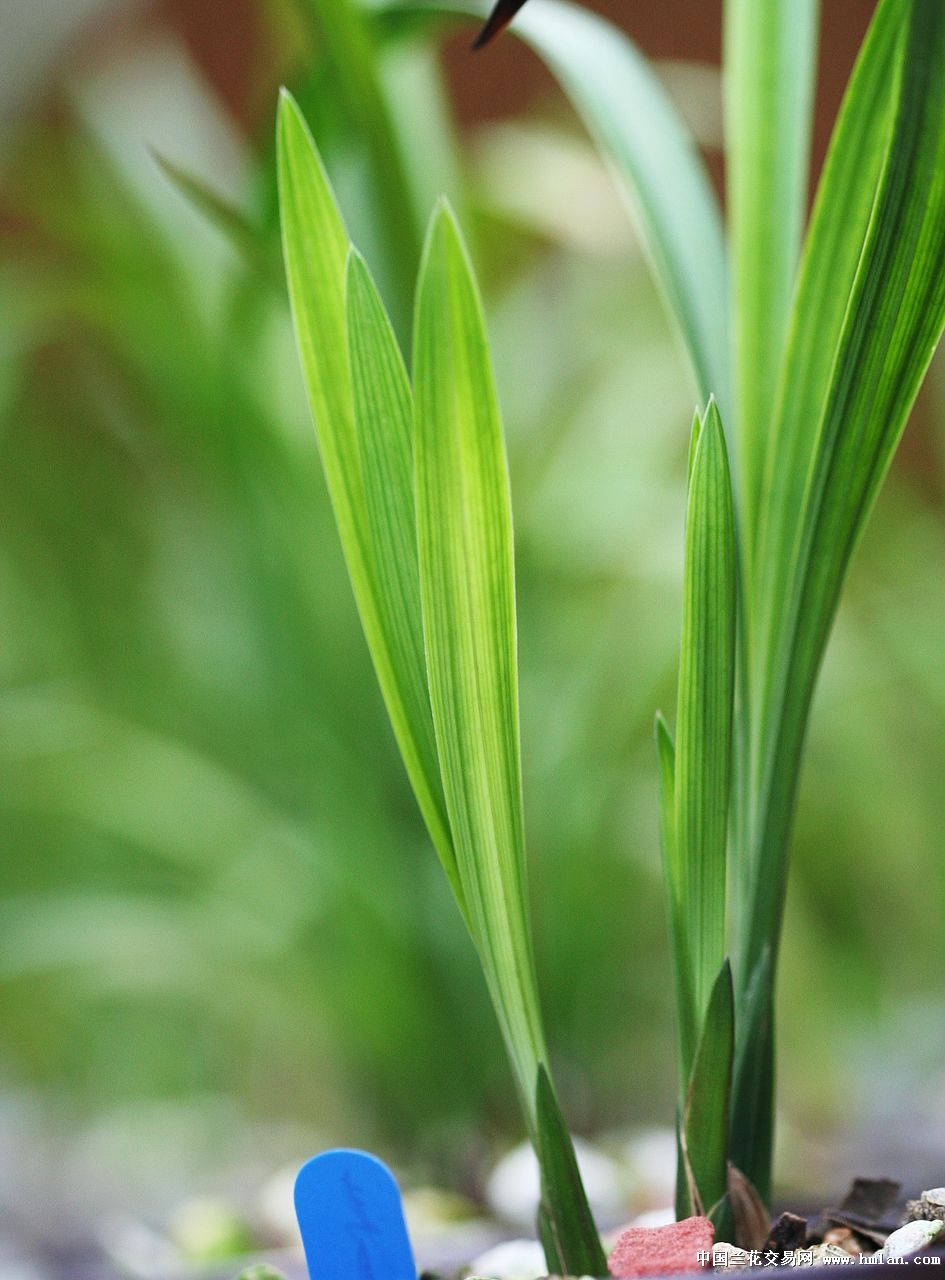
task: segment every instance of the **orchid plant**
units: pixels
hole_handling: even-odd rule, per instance
[[[945,322],[945,7],[940,0],[880,0],[850,80],[808,220],[808,168],[819,15],[818,0],[726,0],[724,72],[727,142],[726,219],[692,137],[654,72],[623,33],[568,0],[505,0],[488,19],[480,45],[522,9],[511,27],[548,62],[626,191],[687,357],[699,403],[690,445],[682,633],[675,734],[660,715],[656,726],[662,840],[677,1010],[679,1216],[702,1212],[743,1240],[770,1192],[774,1109],[774,1000],[792,820],[813,693],[846,573]],[[519,729],[512,519],[509,480],[482,303],[457,220],[444,202],[433,211],[417,282],[410,371],[367,265],[352,245],[323,164],[297,104],[286,94],[279,109],[278,162],[285,263],[301,362],[349,575],[391,723],[423,817],[482,965],[543,1179],[538,1229],[551,1271],[600,1276],[607,1268],[555,1091],[540,1008],[528,913]],[[379,17],[390,23],[477,15],[472,0],[386,0]]]

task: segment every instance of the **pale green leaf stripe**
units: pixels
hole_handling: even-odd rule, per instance
[[[423,256],[417,301],[414,346],[416,488],[423,620],[432,708],[444,791],[472,932],[502,1027],[531,1130],[535,1129],[535,1086],[538,1065],[545,1060],[526,901],[520,765],[512,531],[509,486],[502,433],[481,306],[468,258],[449,208],[442,202],[434,215]]]
[[[732,313],[743,548],[748,559],[752,556],[767,442],[770,432],[807,205],[809,153],[820,0],[725,0],[725,42],[726,166],[733,298]]]
[[[728,462],[720,417],[714,401],[710,401],[701,429],[692,466],[686,526],[686,546],[675,765],[675,823],[677,892],[684,936],[689,940],[692,988],[697,1019],[702,1019],[725,953],[726,852],[734,687],[735,593],[735,533]]]
[[[362,624],[391,722],[426,824],[464,915],[465,903],[446,819],[424,672],[421,623],[415,592],[394,593],[386,576],[394,565],[399,581],[418,571],[411,511],[413,504],[408,438],[404,438],[402,393],[388,333],[368,301],[363,276],[357,291],[354,346],[359,374],[359,418],[355,419],[348,351],[345,282],[349,240],[318,153],[296,104],[284,93],[279,110],[277,148],[284,255],[297,342],[329,492]],[[386,353],[375,382],[365,367],[366,349]]]
[[[801,537],[791,558],[792,573],[770,665],[771,697],[765,708],[769,718],[762,725],[769,751],[760,782],[769,805],[761,838],[766,857],[779,859],[789,824],[793,784],[812,690],[850,557],[891,460],[909,412],[945,323],[945,7],[940,0],[916,0],[910,5],[908,35],[892,138],[843,326],[809,472],[809,483],[798,517]],[[759,868],[758,900],[750,961],[755,960],[780,920],[783,868]]]
[[[683,340],[701,400],[714,393],[728,417],[732,414],[727,312],[729,287],[724,231],[718,201],[694,139],[655,72],[620,29],[595,14],[564,0],[534,0],[517,17],[510,30],[529,44],[551,69],[618,178],[619,189],[629,200],[660,287]],[[397,12],[447,11],[483,18],[489,6],[479,0],[387,0]]]

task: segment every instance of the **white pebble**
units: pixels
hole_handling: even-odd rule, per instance
[[[547,1275],[545,1256],[541,1245],[536,1241],[522,1239],[503,1243],[488,1250],[472,1262],[469,1273],[470,1280],[539,1280]]]
[[[886,1241],[883,1252],[887,1258],[906,1257],[918,1251],[933,1241],[945,1228],[945,1222],[920,1220],[911,1222],[893,1232]]]
[[[506,1154],[493,1169],[486,1186],[486,1199],[495,1216],[519,1228],[533,1229],[537,1204],[540,1198],[540,1181],[537,1161],[530,1145],[524,1142]],[[596,1219],[604,1224],[626,1220],[629,1200],[627,1173],[618,1162],[599,1149],[580,1139],[574,1139],[574,1146],[579,1168],[591,1208]]]

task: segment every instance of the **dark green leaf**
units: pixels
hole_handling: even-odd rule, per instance
[[[734,1072],[733,1099],[729,1155],[731,1160],[739,1169],[751,1167],[765,1171],[765,1185],[761,1193],[766,1198],[768,1194],[767,1173],[770,1169],[773,1149],[774,1053],[772,952],[770,946],[764,949],[747,983],[740,1005]],[[751,1035],[746,1034],[742,1028],[751,1028]]]
[[[752,833],[753,889],[744,962],[748,974],[765,947],[777,941],[783,911],[787,848],[802,745],[815,681],[847,568],[945,321],[945,7],[937,0],[888,0],[880,8],[847,100],[808,243],[783,391],[782,418],[772,456],[770,518],[762,540],[759,586],[762,617],[756,640],[755,817]],[[820,294],[814,273],[826,273],[838,297],[811,311]],[[852,163],[844,139],[859,140],[859,164]],[[901,57],[896,58],[897,30],[906,24]],[[758,1168],[744,1170],[765,1191]],[[762,1046],[753,1028],[745,1027],[748,1041]],[[804,407],[799,417],[792,403],[797,397]],[[891,117],[885,104],[889,94],[895,107]]]
[[[677,1060],[680,1110],[683,1103],[695,1050],[696,1018],[691,981],[691,961],[681,905],[682,887],[677,883],[679,874],[675,832],[675,749],[669,729],[662,715],[656,715],[655,729],[660,775],[660,816],[661,846],[670,932],[671,951],[675,988],[676,1028],[678,1040]]]
[[[726,958],[712,989],[695,1058],[683,1115],[683,1148],[688,1176],[690,1206],[693,1213],[724,1217],[729,1210],[725,1203],[728,1176],[729,1116],[733,1064],[735,1025],[734,998],[731,969]]]
[[[537,1079],[537,1148],[543,1184],[541,1208],[539,1214],[539,1229],[549,1268],[563,1275],[604,1276],[607,1270],[607,1264],[580,1175],[572,1142],[562,1116],[552,1084],[545,1068],[540,1066]]]

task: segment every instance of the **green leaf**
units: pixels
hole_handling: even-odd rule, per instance
[[[470,924],[499,1015],[527,1112],[534,1122],[534,1080],[545,1053],[539,1018],[526,899],[520,760],[512,533],[509,486],[502,430],[480,300],[459,231],[447,206],[441,203],[433,217],[424,252],[418,288],[414,342],[416,486],[421,593],[430,693],[442,780]]]
[[[256,226],[243,210],[217,192],[201,177],[190,172],[154,150],[154,158],[167,178],[189,204],[220,232],[240,257],[259,274],[267,284],[281,291],[284,283],[283,271],[273,244],[268,241],[261,228]]]
[[[686,552],[675,765],[675,863],[670,876],[680,931],[688,949],[695,1018],[701,1022],[725,954],[727,821],[730,784],[734,678],[735,604],[735,541],[730,478],[721,421],[714,401],[710,401],[699,435],[692,466],[686,527]],[[685,1047],[696,1042],[695,1028],[689,1027],[680,1039]],[[691,1064],[684,1058],[686,1073]]]
[[[346,291],[349,240],[319,156],[296,104],[285,93],[280,104],[278,128],[278,165],[285,262],[297,342],[330,496],[361,620],[391,722],[420,808],[462,911],[465,904],[442,795],[425,673],[418,594],[407,585],[412,574],[418,576],[414,534],[409,402],[405,378],[389,327],[364,271],[352,267],[350,364]],[[352,394],[352,366],[358,379],[357,398]]]
[[[735,1027],[734,997],[731,968],[726,958],[713,985],[694,1062],[683,1114],[683,1150],[688,1178],[689,1201],[688,1212],[712,1216],[718,1227],[728,1212],[726,1197],[728,1176],[729,1114],[733,1064]]]
[[[620,30],[596,14],[562,0],[545,0],[542,5],[520,12],[511,31],[532,47],[553,72],[614,171],[636,217],[660,287],[685,344],[701,400],[713,394],[729,412],[731,383],[727,337],[728,276],[722,219],[712,184],[694,139],[652,67]],[[393,7],[403,18],[430,10],[484,17],[487,7],[475,0],[393,0]]]
[[[678,1080],[680,1115],[694,1055],[697,1023],[691,980],[692,965],[682,906],[685,887],[681,884],[675,829],[675,749],[669,729],[661,713],[656,714],[655,730],[660,776],[660,834],[665,888],[670,930],[671,953],[675,990]]]
[[[655,723],[655,734],[659,765],[660,787],[660,826],[661,842],[668,871],[673,870],[675,863],[675,748],[669,728],[661,712],[657,712]]]
[[[751,681],[753,692],[750,771],[744,786],[742,824],[748,836],[740,875],[736,877],[739,969],[742,1014],[739,1020],[732,1127],[732,1159],[768,1198],[773,1144],[774,1058],[772,1004],[774,996],[771,948],[778,945],[777,902],[785,887],[787,847],[800,754],[774,774],[770,764],[762,774],[762,753],[774,753],[780,731],[776,717],[766,724],[765,691],[773,680],[781,605],[789,589],[793,541],[799,525],[836,352],[890,140],[909,6],[889,0],[878,7],[850,80],[833,133],[805,245],[773,431],[768,442],[764,510],[760,513],[754,588],[757,607],[749,619],[752,629]]]
[[[749,978],[740,1003],[739,1024],[734,1069],[733,1102],[729,1154],[732,1162],[738,1169],[748,1164],[766,1171],[770,1169],[773,1151],[774,1059],[773,995],[772,948],[767,945]],[[741,1033],[743,1028],[751,1028],[750,1036]]]
[[[527,903],[520,760],[512,523],[507,463],[482,308],[469,259],[451,211],[443,201],[434,214],[423,255],[417,299],[414,350],[416,493],[421,595],[430,692],[442,780],[470,925],[515,1074],[527,1122],[539,1157],[545,1190],[543,1222],[560,1258],[570,1265],[600,1248],[595,1229],[571,1179],[561,1180],[574,1156],[566,1130],[548,1126],[548,1085],[535,1090],[547,1060],[538,1002]]]
[[[741,947],[741,983],[747,982],[766,946],[776,946],[782,920],[789,837],[802,748],[814,686],[845,574],[945,321],[945,7],[937,0],[882,0],[847,94],[808,237],[782,384],[778,419],[769,454],[767,516],[760,529],[757,589],[760,617],[754,644],[750,857],[751,889]],[[756,1086],[770,1066],[771,1045],[746,1018],[739,1026],[747,1044],[736,1095],[739,1109],[754,1097],[766,1109],[771,1086]],[[757,1151],[766,1149],[770,1115],[759,1110],[742,1121],[760,1135]],[[748,1156],[743,1170],[765,1195],[767,1171]],[[755,1018],[771,1020],[767,1006]]]
[[[373,199],[372,203],[384,211],[375,228],[383,260],[385,295],[394,311],[398,332],[409,329],[409,304],[420,254],[426,210],[416,209],[402,145],[382,74],[381,58],[373,38],[370,22],[359,0],[296,0],[303,13],[312,16],[319,41],[327,56],[339,97],[354,134],[364,148]]]
[[[915,0],[907,6],[908,30],[889,147],[835,347],[833,363],[810,454],[799,458],[807,478],[797,506],[791,498],[779,501],[777,531],[767,551],[788,566],[783,591],[772,581],[765,598],[768,615],[759,738],[764,752],[759,777],[765,801],[759,838],[765,857],[780,860],[789,825],[797,767],[813,687],[850,559],[892,458],[911,407],[945,323],[945,7],[937,0]],[[749,960],[756,958],[780,922],[783,869],[769,864],[759,869],[758,906]],[[831,197],[829,211],[813,226],[806,272],[820,259],[818,240],[848,212]],[[788,383],[784,393],[789,399],[795,389]]]
[[[735,393],[739,439],[740,496],[743,516],[743,547],[751,558],[763,472],[807,206],[808,172],[820,0],[725,0],[726,190],[732,266],[732,347],[735,363]]]
[[[909,4],[888,0],[878,8],[852,74],[833,133],[808,232],[781,382],[774,426],[768,442],[765,485],[766,503],[759,530],[757,587],[763,615],[757,647],[760,656],[771,647],[775,600],[787,590],[791,543],[797,531],[796,520],[804,504],[824,406],[842,328],[875,201],[877,187],[889,144]]]
[[[547,1071],[540,1066],[537,1079],[537,1151],[542,1174],[543,1189],[539,1217],[539,1231],[549,1269],[560,1274],[602,1276],[607,1273],[607,1263],[587,1200],[572,1143]]]

